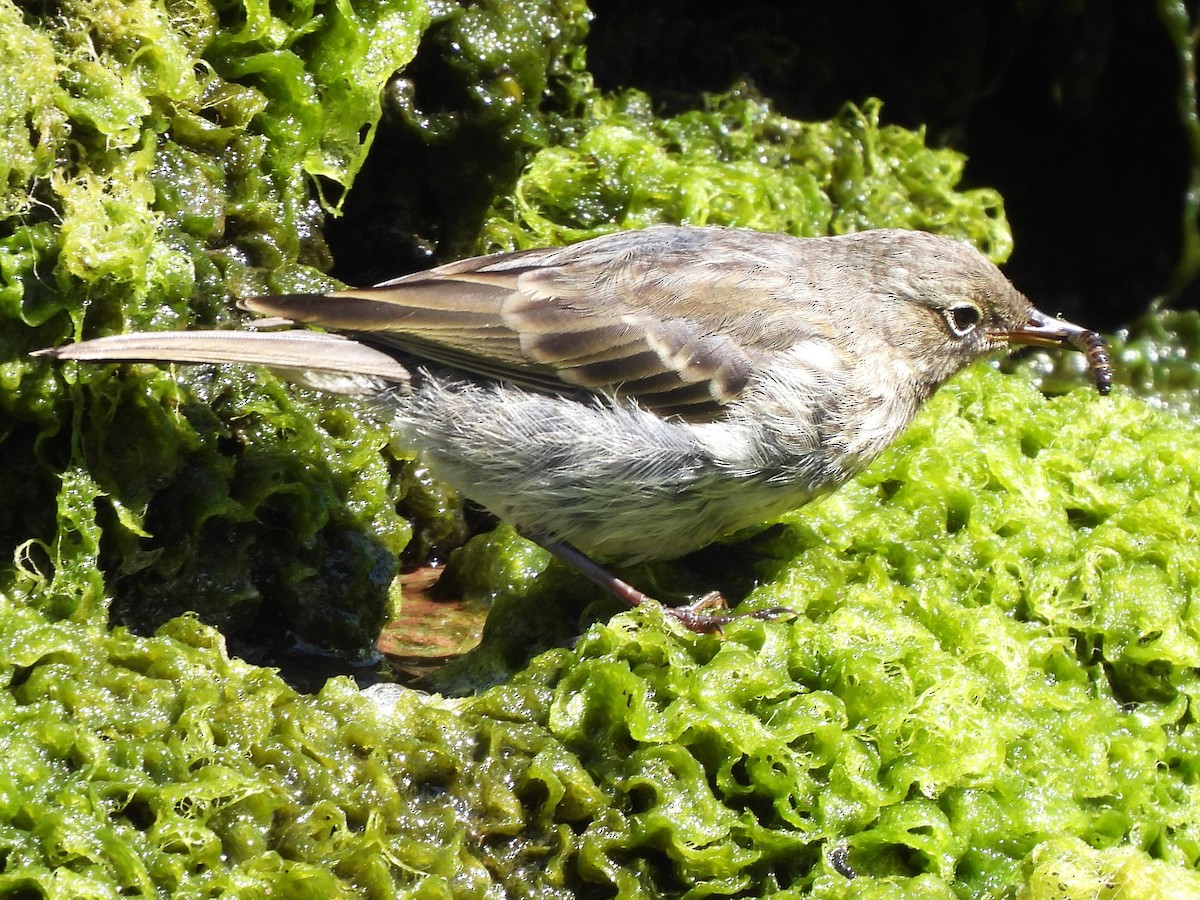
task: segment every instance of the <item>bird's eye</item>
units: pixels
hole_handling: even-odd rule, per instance
[[[946,317],[952,331],[958,336],[964,336],[972,331],[981,322],[982,314],[979,308],[970,304],[960,304],[946,310]]]

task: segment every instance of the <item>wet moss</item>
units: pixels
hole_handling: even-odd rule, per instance
[[[881,124],[878,101],[848,107],[830,121],[803,122],[778,114],[769,101],[743,86],[724,94],[707,96],[704,107],[663,119],[656,115],[649,97],[637,91],[591,98],[578,126],[560,142],[533,155],[511,195],[499,198],[482,232],[484,248],[509,249],[575,241],[604,232],[662,222],[733,225],[801,235],[839,234],[875,227],[906,227],[942,233],[970,241],[996,261],[1004,261],[1012,249],[1000,195],[987,189],[961,190],[960,185],[965,157],[954,150],[927,146],[922,132]]]
[[[172,372],[146,367],[52,367],[25,357],[28,350],[73,338],[129,329],[237,324],[233,297],[274,289],[316,290],[333,286],[320,227],[361,166],[381,113],[380,90],[389,73],[412,58],[427,17],[422,5],[404,0],[357,10],[340,3],[257,4],[193,2],[170,5],[143,3],[67,2],[55,17],[23,16],[11,3],[0,10],[5,174],[0,212],[0,341],[5,350],[0,401],[6,420],[0,457],[20,500],[0,518],[0,544],[6,557],[21,546],[21,565],[3,576],[10,583],[36,571],[51,576],[54,614],[105,615],[101,591],[112,591],[118,618],[145,630],[184,610],[201,610],[208,620],[237,631],[270,623],[310,642],[356,654],[369,649],[389,610],[397,557],[410,531],[393,504],[406,477],[385,428],[290,393],[263,372],[200,373],[185,393]]]
[[[379,712],[345,680],[332,680],[315,696],[298,695],[271,673],[228,658],[215,631],[179,618],[154,639],[46,617],[16,596],[6,601],[3,783],[7,885],[188,892],[314,890],[423,896],[534,893],[547,896],[817,893],[830,896],[977,895],[1025,889],[1032,896],[1090,896],[1098,889],[1196,891],[1196,807],[1191,786],[1200,763],[1194,716],[1200,636],[1191,599],[1200,578],[1198,430],[1119,391],[1104,400],[1085,388],[1054,400],[985,367],[966,373],[937,395],[904,439],[858,480],[772,531],[751,606],[788,605],[797,615],[776,621],[739,620],[721,637],[684,633],[650,608],[591,627],[573,648],[545,652],[502,684],[454,703],[396,688],[390,713]]]

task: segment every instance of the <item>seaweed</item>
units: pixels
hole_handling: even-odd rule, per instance
[[[422,4],[405,0],[355,9],[341,2],[285,4],[110,2],[64,2],[56,16],[24,16],[11,3],[0,7],[5,175],[0,205],[0,341],[5,349],[1,459],[15,500],[0,517],[0,555],[21,551],[21,564],[1,577],[9,585],[35,572],[52,575],[45,603],[57,615],[108,615],[104,591],[115,593],[114,618],[147,630],[185,610],[203,610],[208,620],[242,633],[271,629],[348,653],[368,653],[395,597],[395,559],[412,532],[395,501],[423,486],[405,475],[411,455],[392,447],[384,426],[292,394],[264,373],[202,371],[183,392],[174,373],[145,368],[55,370],[26,358],[27,351],[66,339],[121,330],[237,324],[232,298],[261,291],[332,288],[321,226],[361,167],[382,111],[380,92],[385,78],[411,58],[428,17]],[[455,503],[443,502],[442,523],[429,532],[456,532]]]

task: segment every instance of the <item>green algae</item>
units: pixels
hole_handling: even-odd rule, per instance
[[[744,87],[707,98],[705,107],[664,119],[656,116],[649,98],[638,91],[591,99],[579,127],[558,143],[535,154],[517,182],[511,200],[502,197],[481,233],[483,248],[510,249],[572,242],[607,231],[645,226],[661,221],[742,226],[805,236],[846,233],[872,227],[904,227],[937,232],[970,241],[999,263],[1008,257],[1012,243],[999,194],[989,189],[960,190],[965,156],[951,149],[926,147],[924,133],[881,124],[878,101],[848,107],[836,118],[826,122],[801,122],[776,113],[770,103]]]
[[[1123,392],[1102,399],[1086,388],[1049,400],[1023,381],[979,366],[942,389],[903,439],[856,481],[772,531],[751,606],[788,605],[796,615],[774,621],[738,620],[720,637],[688,634],[650,608],[590,627],[574,648],[543,653],[505,683],[455,703],[398,689],[391,713],[376,712],[344,679],[331,681],[315,696],[298,695],[271,673],[227,658],[215,633],[185,617],[153,639],[57,621],[17,604],[6,609],[2,823],[7,882],[47,896],[164,890],[188,897],[275,891],[394,896],[979,896],[1082,897],[1196,892],[1200,837],[1196,792],[1200,747],[1195,719],[1200,632],[1192,598],[1200,575],[1200,430]]]
[[[416,0],[353,7],[341,2],[288,4],[75,0],[51,16],[24,15],[11,3],[0,4],[0,142],[5,156],[0,203],[0,343],[4,348],[0,461],[18,495],[0,518],[0,555],[21,551],[22,564],[0,578],[13,584],[38,573],[54,576],[53,611],[64,615],[75,591],[82,616],[107,613],[99,591],[113,591],[118,618],[148,628],[189,609],[235,631],[277,624],[309,642],[357,654],[370,648],[395,596],[395,559],[411,530],[395,503],[407,494],[452,532],[456,514],[445,493],[405,479],[407,453],[390,453],[390,434],[367,417],[320,406],[258,373],[201,374],[196,389],[184,394],[172,373],[147,367],[118,373],[93,367],[52,367],[25,357],[28,351],[63,340],[122,330],[236,324],[233,297],[270,290],[317,290],[333,286],[320,227],[360,169],[382,113],[380,90],[389,74],[412,58],[428,16]],[[59,577],[64,542],[81,548],[73,520],[90,522],[90,566],[105,573],[106,588]],[[95,483],[90,492],[71,493],[81,471]]]
[[[410,717],[387,728],[349,681],[332,681],[316,696],[298,695],[275,674],[226,657],[219,635],[192,619],[177,619],[157,638],[138,638],[118,629],[100,636],[88,626],[51,622],[6,604],[3,758],[0,762],[0,840],[4,861],[0,890],[47,897],[172,896],[339,896],[350,885],[364,895],[393,896],[396,873],[423,871],[423,880],[471,886],[487,879],[480,863],[435,842],[442,822],[455,816],[438,798],[469,748],[469,736],[445,710],[409,703]]]

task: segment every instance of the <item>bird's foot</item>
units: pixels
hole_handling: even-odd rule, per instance
[[[665,613],[674,618],[690,630],[699,633],[721,633],[724,626],[740,618],[753,618],[769,621],[789,615],[795,615],[794,611],[782,606],[742,613],[731,613],[726,599],[717,591],[712,591],[705,594],[691,604],[678,607],[663,607]]]
[[[669,617],[674,618],[691,631],[703,634],[720,634],[724,626],[742,617],[770,620],[787,615],[794,615],[794,611],[784,607],[777,607],[745,613],[731,613],[726,599],[717,590],[707,593],[691,604],[678,607],[665,606],[630,584],[616,577],[571,545],[526,532],[526,537],[536,542],[590,580],[615,596],[631,608],[646,604],[659,605]]]

